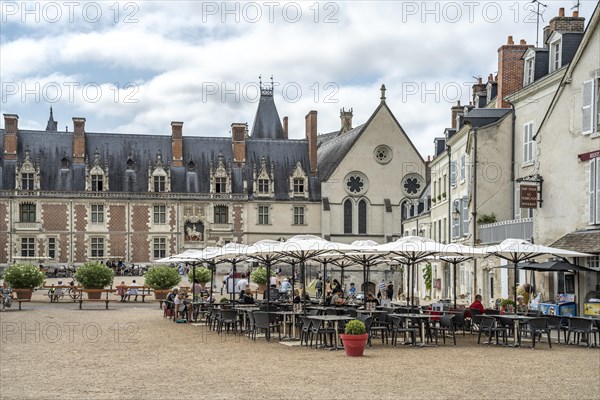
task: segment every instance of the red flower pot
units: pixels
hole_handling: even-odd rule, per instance
[[[368,340],[368,334],[366,333],[361,335],[356,335],[340,334],[340,337],[343,343],[345,349],[346,355],[352,357],[356,357],[363,356],[364,350]]]

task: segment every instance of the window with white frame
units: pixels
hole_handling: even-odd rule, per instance
[[[258,194],[263,195],[268,195],[270,191],[269,189],[270,183],[269,179],[258,179]]]
[[[92,237],[90,240],[90,257],[93,258],[103,258],[105,254],[104,251],[104,238],[98,237]]]
[[[531,56],[525,60],[524,82],[524,86],[528,85],[534,82],[535,60],[534,56]]]
[[[91,222],[93,223],[97,223],[99,224],[104,223],[104,206],[101,204],[92,204],[91,207]]]
[[[582,134],[587,135],[596,132],[600,132],[600,77],[595,79],[586,81],[582,83]]]
[[[295,195],[303,195],[305,190],[304,188],[305,182],[304,178],[294,178],[293,181],[293,191]]]
[[[600,224],[600,157],[591,159],[589,162],[590,166],[589,191],[589,222],[591,225]]]
[[[154,188],[154,192],[165,192],[166,190],[166,176],[162,175],[154,175],[153,178]]]
[[[21,176],[21,184],[22,190],[34,190],[35,187],[34,182],[35,182],[34,175],[33,173],[22,173]]]
[[[304,225],[305,223],[305,210],[304,206],[294,206],[293,209],[293,217],[294,225]]]
[[[31,258],[35,257],[35,238],[33,237],[24,237],[26,238],[21,238],[21,257]]]
[[[51,237],[47,239],[47,253],[48,259],[53,260],[57,259],[56,258],[56,238]]]
[[[533,122],[529,122],[523,125],[523,163],[527,164],[528,163],[532,163],[534,160],[535,146],[535,142],[533,138]]]
[[[227,189],[227,178],[225,177],[216,177],[215,180],[215,192],[218,193],[226,193]]]
[[[91,190],[94,191],[103,191],[104,175],[95,174],[91,176]]]
[[[21,203],[19,207],[20,209],[20,217],[19,222],[26,223],[31,223],[36,222],[36,205],[33,203]]]
[[[260,205],[262,206],[258,206],[258,224],[263,225],[267,225],[270,223],[269,218],[269,211],[270,207],[266,205]]]
[[[165,224],[166,222],[166,206],[164,205],[157,205],[153,206],[153,218],[154,224]]]
[[[217,224],[227,224],[228,222],[228,207],[223,205],[218,205],[214,207],[214,223]]]
[[[556,40],[550,44],[550,65],[549,72],[553,72],[557,70],[561,67],[561,41],[562,40],[558,39]]]
[[[597,270],[595,271],[599,271],[600,269],[600,256],[595,256],[593,257],[588,257],[587,260],[587,264],[588,268],[591,268]]]
[[[164,258],[167,256],[166,251],[167,244],[166,243],[166,238],[154,238],[153,241],[153,258],[155,259],[159,259]]]

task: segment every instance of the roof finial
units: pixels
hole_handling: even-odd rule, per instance
[[[272,74],[270,78],[271,82],[271,90],[275,89],[274,88],[274,83],[273,76]]]
[[[53,109],[51,105],[50,108],[50,117],[53,118]]]
[[[382,84],[380,91],[381,89],[381,96],[380,100],[383,102],[385,102],[386,98],[385,93],[386,89],[385,84]]]
[[[263,76],[259,75],[259,88],[262,89],[262,77]]]

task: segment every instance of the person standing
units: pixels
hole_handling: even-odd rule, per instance
[[[394,290],[393,283],[390,281],[387,286],[386,289],[386,298],[383,305],[386,307],[391,307],[391,301],[393,300]]]
[[[240,299],[243,299],[249,284],[247,279],[246,278],[245,274],[242,274],[241,277],[236,286],[236,290],[240,292],[239,293]]]
[[[316,295],[319,300],[322,297],[323,293],[323,282],[321,278],[319,276],[315,285],[316,291]]]

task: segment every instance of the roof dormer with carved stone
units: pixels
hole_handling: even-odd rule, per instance
[[[25,152],[25,160],[21,163],[17,162],[16,168],[17,178],[15,181],[17,190],[40,190],[40,172],[39,163],[37,162],[34,164],[31,160],[30,150],[29,152],[28,148]]]
[[[149,163],[148,178],[148,192],[170,192],[171,182],[171,176],[170,165],[168,164],[164,167],[163,163],[161,151],[159,150],[156,155],[156,159],[155,164]]]
[[[274,188],[274,165],[272,162],[269,167],[264,156],[261,156],[260,167],[257,171],[255,164],[253,170],[253,187],[254,189],[253,194],[255,198],[273,198],[275,193]]]
[[[87,159],[86,162],[86,174],[85,178],[86,182],[86,191],[96,191],[100,192],[109,190],[109,170],[108,163],[105,164],[104,167],[101,165],[100,154],[97,148],[94,154],[94,160],[91,167]]]
[[[214,167],[212,160],[211,159],[210,166],[210,193],[231,193],[232,191],[231,169],[230,166],[226,168],[224,158],[222,154],[219,154],[218,159],[216,170]]]
[[[302,167],[301,163],[297,162],[295,167],[289,179],[289,186],[290,190],[289,197],[292,198],[302,198],[307,199],[309,195],[308,186],[308,176]]]

